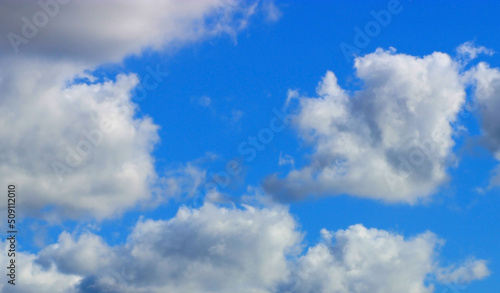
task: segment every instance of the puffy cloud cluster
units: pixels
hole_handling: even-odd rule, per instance
[[[158,126],[148,117],[137,117],[137,106],[132,101],[132,91],[139,82],[135,75],[119,75],[113,80],[96,81],[91,72],[95,67],[108,62],[118,62],[127,56],[140,53],[146,49],[176,48],[181,45],[223,33],[233,35],[246,26],[249,18],[255,11],[255,5],[233,0],[145,1],[84,1],[42,0],[38,1],[8,1],[0,3],[0,17],[4,20],[0,32],[8,41],[0,44],[0,67],[0,126],[0,183],[15,182],[20,188],[22,205],[28,215],[40,215],[57,220],[66,217],[112,217],[129,208],[142,204],[149,204],[153,196],[152,184],[157,178],[152,151],[159,138],[157,134]]]
[[[291,171],[285,178],[281,179],[274,175],[265,182],[265,187],[279,199],[286,200],[302,198],[310,194],[327,195],[347,194],[384,200],[390,202],[403,202],[414,203],[436,192],[438,187],[448,179],[446,169],[455,161],[452,149],[455,144],[453,137],[454,132],[453,125],[465,102],[468,72],[463,73],[463,66],[446,54],[437,52],[422,58],[379,49],[374,53],[355,59],[356,76],[363,82],[362,88],[353,92],[346,91],[339,86],[334,72],[328,72],[317,88],[318,98],[300,97],[295,93],[289,97],[300,101],[299,111],[293,119],[301,138],[313,147],[310,163],[300,169]],[[481,52],[469,46],[461,51],[470,58]]]
[[[428,285],[429,280],[467,282],[486,277],[489,273],[483,260],[470,260],[464,264],[448,268],[439,268],[437,250],[443,242],[433,234],[428,232],[409,238],[383,230],[369,229],[360,224],[336,232],[321,230],[322,238],[319,244],[310,247],[303,253],[302,233],[296,220],[285,208],[279,206],[259,208],[248,206],[242,208],[226,208],[207,203],[199,209],[181,208],[175,217],[168,220],[141,220],[134,227],[125,244],[117,246],[109,246],[98,236],[90,233],[75,237],[65,232],[60,235],[58,242],[45,248],[36,255],[20,255],[19,292],[106,292],[323,292],[327,293],[404,292],[422,293],[433,291],[433,284]],[[0,261],[5,262],[6,254],[1,254]]]
[[[204,172],[189,165],[157,181],[152,152],[158,140],[157,127],[149,117],[139,117],[130,92],[139,82],[135,75],[119,75],[112,80],[97,81],[86,71],[108,62],[118,62],[127,56],[149,49],[172,48],[221,33],[234,34],[245,26],[257,6],[234,0],[144,1],[85,1],[42,0],[38,1],[3,1],[0,5],[0,16],[4,21],[0,31],[9,40],[0,45],[0,126],[0,186],[12,181],[18,183],[22,212],[31,215],[42,214],[57,220],[67,217],[112,217],[129,208],[146,203],[152,198],[152,181],[167,186],[166,195],[192,194],[205,176]],[[489,275],[485,260],[471,260],[462,265],[442,269],[436,261],[440,241],[430,232],[407,239],[400,235],[357,225],[336,232],[322,231],[323,241],[301,254],[304,245],[298,223],[284,207],[254,208],[223,208],[207,203],[199,209],[181,208],[174,218],[167,220],[142,220],[134,227],[125,244],[110,247],[100,236],[90,233],[77,236],[62,232],[57,243],[43,249],[37,255],[18,252],[18,292],[380,292],[433,292],[428,280],[467,282]],[[277,191],[277,183],[286,187],[277,193],[298,197],[311,193],[348,193],[397,201],[413,202],[431,192],[444,181],[453,143],[451,125],[464,100],[465,95],[458,65],[446,54],[437,53],[421,58],[384,51],[378,51],[356,60],[357,75],[365,81],[365,88],[351,95],[339,87],[333,73],[328,73],[318,89],[319,99],[300,98],[301,111],[294,119],[302,137],[316,147],[311,165],[290,173],[284,181],[269,181],[268,187]],[[277,20],[280,14],[273,2],[265,2],[270,20]],[[414,155],[416,149],[426,156],[419,161]],[[7,263],[7,253],[1,253],[0,262]],[[1,282],[0,289],[7,292],[6,282]],[[2,242],[2,249],[8,250],[8,242]],[[492,89],[496,79],[492,77],[489,84]],[[483,73],[479,66],[476,77]],[[475,51],[466,50],[471,57]]]
[[[484,260],[471,260],[451,268],[440,268],[437,262],[437,248],[442,247],[443,241],[431,232],[427,232],[408,239],[400,235],[377,229],[368,229],[359,224],[336,232],[332,232],[322,229],[322,243],[308,249],[307,253],[298,260],[291,283],[290,292],[361,293],[365,292],[384,293],[410,292],[421,293],[434,291],[434,281],[428,281],[434,278],[445,284],[456,283],[464,284],[479,279],[487,277],[490,273]]]
[[[119,247],[108,247],[95,235],[82,236],[76,241],[70,239],[68,234],[62,234],[57,244],[48,247],[40,253],[37,262],[47,268],[54,266],[58,267],[61,273],[78,275],[83,277],[77,288],[84,292],[155,292],[272,292],[277,285],[285,280],[288,274],[287,256],[297,253],[302,234],[297,231],[297,225],[292,216],[284,209],[259,209],[248,207],[244,210],[221,208],[206,203],[202,208],[194,210],[181,208],[175,217],[167,221],[142,220],[136,225],[129,237],[126,245]]]
[[[295,285],[294,292],[381,292],[432,292],[431,287],[426,287],[422,281],[434,268],[434,251],[438,243],[436,236],[431,233],[424,233],[412,239],[405,240],[402,236],[392,234],[386,231],[374,229],[367,229],[361,225],[355,225],[346,230],[341,230],[332,234],[330,231],[322,230],[323,243],[309,249],[306,255],[300,259],[298,265],[299,269],[297,273],[299,282]],[[334,237],[335,242],[331,244]]]

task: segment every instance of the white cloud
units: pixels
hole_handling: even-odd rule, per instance
[[[132,101],[130,91],[139,83],[135,75],[118,75],[115,81],[97,81],[91,72],[97,65],[120,61],[127,56],[140,53],[145,49],[168,49],[223,33],[233,36],[247,25],[248,19],[253,13],[255,4],[232,0],[146,1],[84,1],[42,0],[32,1],[0,2],[0,15],[4,23],[0,29],[2,35],[14,34],[28,41],[19,43],[16,51],[7,40],[0,45],[2,71],[0,75],[0,149],[0,184],[16,181],[22,194],[21,208],[31,216],[42,215],[57,222],[65,217],[79,218],[84,217],[106,218],[116,216],[125,210],[143,204],[149,204],[153,193],[152,184],[157,179],[152,152],[158,138],[157,127],[149,117],[136,117],[137,107]],[[75,82],[75,77],[86,78],[91,84]],[[110,131],[104,131],[109,123],[114,127]]]
[[[263,11],[265,12],[266,18],[268,21],[275,22],[279,20],[282,17],[282,13],[273,0],[265,0],[262,6]]]
[[[151,182],[158,177],[154,169],[153,147],[158,140],[157,127],[149,117],[136,117],[137,105],[131,102],[130,90],[139,82],[134,75],[118,75],[115,81],[67,84],[77,75],[86,76],[93,82],[95,77],[84,72],[106,62],[118,62],[147,48],[157,49],[172,48],[221,33],[232,35],[246,26],[257,4],[242,5],[239,1],[224,0],[156,1],[113,1],[103,2],[76,0],[66,3],[44,0],[58,10],[28,36],[22,32],[24,26],[44,10],[34,1],[0,2],[1,34],[15,33],[23,43],[3,42],[0,46],[2,71],[0,78],[0,144],[1,151],[0,185],[12,180],[18,183],[22,202],[19,208],[28,215],[48,208],[47,215],[57,219],[64,217],[110,217],[151,199]],[[359,225],[337,232],[323,231],[324,242],[310,248],[304,256],[299,256],[302,235],[294,218],[283,208],[222,208],[206,203],[200,210],[183,208],[170,220],[144,220],[137,223],[124,246],[110,246],[98,236],[90,233],[75,237],[65,232],[60,235],[58,242],[44,249],[37,255],[20,252],[17,292],[275,292],[284,288],[307,290],[319,288],[326,292],[345,292],[344,287],[362,292],[391,292],[388,284],[399,277],[407,280],[396,284],[399,291],[428,292],[425,277],[440,272],[443,280],[469,281],[487,276],[488,271],[483,262],[457,266],[447,271],[435,266],[436,237],[428,233],[409,239],[380,230],[369,230]],[[383,177],[362,172],[363,151],[374,160],[373,167],[395,172],[385,158],[396,157],[399,145],[392,145],[398,135],[404,134],[416,141],[429,134],[436,125],[444,134],[426,169],[432,173],[418,172],[400,198],[392,192],[387,198],[379,195],[387,190],[374,183],[375,196],[393,200],[412,200],[432,190],[445,179],[444,162],[452,145],[450,122],[463,101],[462,92],[456,88],[456,69],[447,55],[436,53],[423,59],[379,52],[357,60],[358,75],[366,81],[370,90],[358,94],[353,102],[348,102],[332,74],[328,74],[318,93],[324,97],[316,101],[302,98],[304,111],[297,120],[305,138],[317,143],[318,150],[314,166],[299,171],[306,175],[313,169],[323,171],[324,183],[330,179],[326,165],[339,154],[348,158],[348,166],[341,161],[342,168],[353,168],[342,191],[359,191],[361,195],[372,196],[367,187],[353,186],[361,177],[368,186]],[[204,173],[195,167],[179,170],[179,179],[171,184],[171,194],[183,193],[203,180]],[[342,132],[350,146],[359,142],[360,147],[349,149],[341,147],[333,152],[328,151],[330,146],[338,147],[329,137]],[[416,124],[391,124],[401,108]],[[342,119],[362,114],[346,132],[340,130]],[[328,282],[332,273],[340,272],[342,288]],[[271,19],[280,17],[270,1],[268,12]],[[310,117],[316,114],[330,125],[317,124]],[[429,95],[436,96],[436,103],[429,105],[422,100]],[[358,99],[374,102],[365,111]],[[313,276],[304,270],[305,265],[321,273]],[[380,145],[370,150],[370,141],[378,139]],[[323,106],[333,106],[331,114],[321,110]],[[425,114],[430,116],[417,124],[416,119]],[[0,288],[5,293],[8,285],[2,281]],[[326,191],[333,187],[326,184],[319,191]],[[312,136],[306,134],[309,130],[320,131]],[[0,263],[8,263],[3,252]],[[403,97],[408,93],[416,94],[410,98]],[[397,79],[404,72],[406,79]],[[371,279],[378,273],[380,280]]]
[[[206,182],[206,170],[199,167],[195,161],[174,169],[168,170],[162,177],[161,175],[160,184],[161,192],[164,194],[163,199],[180,199],[182,198],[196,200],[202,200],[199,193],[203,186]]]
[[[181,208],[174,218],[167,220],[141,220],[136,224],[124,245],[110,247],[98,236],[87,233],[77,237],[65,232],[61,234],[57,243],[47,247],[36,256],[21,256],[24,261],[19,263],[22,270],[19,276],[20,288],[31,288],[21,292],[78,292],[243,292],[322,292],[329,293],[408,292],[417,293],[432,292],[434,280],[441,282],[468,282],[486,277],[489,273],[484,260],[472,261],[442,269],[438,263],[438,249],[443,243],[433,234],[428,232],[409,238],[383,230],[368,229],[361,225],[355,225],[335,232],[322,229],[322,242],[308,248],[306,253],[301,255],[303,244],[299,225],[291,214],[282,206],[262,207],[226,208],[207,203],[203,207],[196,209]],[[3,253],[0,259],[4,264],[7,258]]]
[[[491,55],[495,52],[494,51],[483,46],[476,46],[471,42],[465,42],[457,48],[457,52],[459,57],[463,59],[462,61],[466,63],[476,58],[481,54]]]
[[[300,135],[314,150],[309,164],[298,170],[291,171],[283,180],[274,176],[268,179],[265,184],[266,189],[282,200],[298,199],[310,194],[325,195],[347,194],[390,201],[414,203],[434,193],[440,185],[448,180],[446,169],[454,160],[452,149],[454,145],[452,125],[465,100],[465,87],[459,65],[446,54],[437,52],[421,58],[379,49],[375,52],[355,60],[356,75],[364,82],[362,89],[351,93],[341,88],[334,73],[329,71],[318,86],[316,98],[291,96],[300,102],[299,113],[292,119]]]
[[[294,168],[295,162],[294,158],[291,156],[287,154],[282,154],[284,153],[280,152],[278,161],[278,165],[280,166],[289,165],[293,168]]]
[[[475,87],[474,92],[474,105],[473,110],[479,110],[481,122],[482,134],[481,138],[483,143],[493,154],[496,160],[500,162],[500,118],[498,114],[500,110],[500,68],[492,68],[486,63],[482,62],[470,70],[470,76],[471,80]],[[489,188],[500,185],[500,167],[496,167],[491,176]]]
[[[13,75],[9,72],[1,74],[0,88],[2,92],[0,124],[9,126],[0,129],[0,144],[4,157],[0,170],[2,184],[12,181],[17,183],[22,194],[20,206],[27,214],[34,215],[48,205],[53,207],[47,214],[77,217],[92,215],[99,218],[113,216],[117,213],[133,206],[140,200],[147,200],[150,196],[149,185],[156,176],[153,165],[155,159],[150,155],[158,139],[157,132],[158,127],[148,117],[134,118],[136,106],[131,102],[130,91],[137,83],[137,78],[133,76],[118,75],[115,82],[111,81],[93,84],[75,84],[65,87],[62,79],[58,80],[57,75],[58,65],[49,70],[48,65],[32,63],[23,68],[23,62]]]
[[[354,225],[345,230],[334,232],[322,230],[322,243],[308,249],[307,253],[298,260],[294,283],[291,287],[291,292],[359,293],[367,292],[376,293],[392,293],[407,292],[418,293],[433,292],[434,284],[426,285],[426,281],[440,271],[439,281],[454,282],[461,280],[468,282],[486,277],[489,273],[484,261],[479,261],[459,267],[449,275],[444,276],[436,261],[437,256],[436,249],[443,244],[435,235],[429,232],[418,235],[410,239],[406,239],[399,235],[382,230],[368,229],[361,225]],[[481,271],[477,273],[469,273],[471,265],[475,267],[471,270]],[[478,270],[475,266],[482,266]]]
[[[148,0],[144,1],[122,0],[101,1],[69,0],[54,0],[28,1],[3,1],[0,5],[0,16],[3,20],[0,35],[7,36],[10,32],[12,41],[1,42],[0,51],[9,54],[18,51],[21,55],[55,56],[72,60],[89,62],[95,65],[105,62],[118,62],[130,54],[138,54],[146,48],[161,49],[180,45],[222,33],[234,34],[246,26],[251,8],[242,2],[235,0],[192,0],[184,1],[166,0],[162,1]],[[41,6],[38,2],[51,4]],[[14,33],[19,37],[12,37]]]
[[[437,277],[441,282],[458,283],[468,283],[474,280],[482,279],[490,275],[490,271],[487,267],[487,262],[484,260],[474,260],[472,259],[467,261],[463,264],[458,267],[454,266],[447,268],[442,269],[442,271],[438,273]]]
[[[63,273],[80,275],[85,278],[80,285],[83,292],[101,292],[97,289],[124,292],[270,292],[288,276],[287,255],[293,255],[301,238],[293,218],[285,209],[259,209],[248,207],[244,210],[219,208],[208,203],[198,210],[181,208],[175,217],[167,221],[143,220],[136,225],[125,246],[112,248],[106,247],[96,248],[102,242],[89,234],[75,241],[67,240],[64,233],[58,243],[40,252],[38,263],[48,267],[54,263]],[[107,258],[115,258],[109,261],[100,257],[100,253],[106,253]],[[93,251],[94,255],[86,254]]]
[[[53,265],[45,268],[36,263],[37,256],[32,254],[18,252],[15,259],[16,263],[16,276],[15,285],[8,284],[7,281],[11,279],[4,275],[0,284],[0,292],[13,292],[11,288],[15,288],[14,292],[25,293],[32,293],[36,292],[43,293],[59,292],[63,293],[76,293],[75,288],[82,279],[82,277],[74,274],[67,274],[59,272],[57,267]],[[7,242],[2,241],[1,246],[2,252],[0,255],[0,261],[5,264],[10,263],[10,258],[7,258],[7,253],[8,247]]]

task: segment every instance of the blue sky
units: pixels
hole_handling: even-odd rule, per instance
[[[1,162],[13,172],[0,174],[19,184],[23,258],[41,268],[18,273],[27,278],[48,278],[55,281],[40,288],[55,292],[130,292],[236,292],[251,283],[258,292],[324,292],[411,292],[491,292],[500,287],[498,240],[498,179],[493,175],[498,162],[496,106],[500,97],[498,76],[500,41],[494,37],[500,5],[493,1],[434,1],[432,7],[421,1],[315,1],[263,1],[255,2],[193,0],[192,7],[171,8],[167,2],[156,11],[128,1],[104,4],[104,17],[56,30],[72,18],[88,19],[88,4],[78,1],[62,4],[54,17],[14,53],[12,41],[5,37],[0,62],[4,67],[0,87],[4,95],[1,107],[14,109],[17,119],[1,127],[14,129],[0,133],[1,141],[13,136],[2,148],[14,159]],[[403,180],[404,187],[390,191],[379,178],[397,171],[398,163],[391,163],[391,153],[405,155],[401,141],[380,145],[370,140],[372,121],[384,139],[418,137],[417,144],[438,127],[446,137],[433,141],[441,153],[425,157],[425,166]],[[61,182],[47,166],[65,159],[64,145],[76,148],[82,140],[81,130],[99,129],[91,116],[119,123]],[[126,264],[135,262],[132,250],[146,247],[164,258],[145,284],[131,276],[147,272],[115,272],[113,256],[125,253]],[[293,116],[251,160],[240,147],[271,125],[276,113],[285,109]],[[357,29],[364,31],[380,12],[391,17],[358,53],[358,59],[344,54],[340,44],[356,45]],[[41,10],[37,5],[2,4],[11,14],[2,32],[23,35],[21,17]],[[206,185],[232,161],[243,167],[240,175],[230,177],[230,185],[205,193]],[[249,258],[264,259],[260,245],[286,259],[253,267],[230,249],[240,240]],[[306,265],[323,246],[331,248],[332,264],[310,268]],[[236,263],[241,272],[235,284],[218,280]],[[195,251],[220,251],[225,256],[203,262]],[[339,160],[348,162],[340,179],[328,177]],[[211,230],[219,225],[238,228],[245,219],[253,223],[242,231]],[[219,263],[220,275],[202,275],[209,262]],[[273,277],[249,276],[254,270],[266,275],[264,266],[284,274]],[[111,20],[122,20],[130,16],[136,26],[120,28]],[[401,119],[396,109],[402,104],[417,107]],[[33,292],[33,284],[19,278],[19,292]],[[159,271],[172,267],[165,284],[155,279]],[[480,106],[469,110],[463,105],[480,99]],[[283,232],[283,244],[275,239],[275,228]],[[395,253],[394,263],[383,258],[384,253]],[[336,145],[343,135],[351,147]],[[250,230],[256,242],[240,237]],[[360,277],[347,277],[357,265]],[[386,272],[376,281],[369,279],[379,271]],[[4,281],[2,292],[13,292]],[[113,109],[130,109],[115,116]],[[136,240],[143,233],[152,240]],[[33,114],[37,107],[48,114]],[[393,267],[402,273],[387,273]],[[175,277],[178,271],[189,277]]]

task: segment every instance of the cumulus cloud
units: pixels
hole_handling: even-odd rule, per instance
[[[465,100],[465,83],[460,65],[446,54],[437,52],[422,58],[378,49],[374,53],[355,59],[356,76],[364,82],[362,89],[352,92],[346,91],[339,86],[335,74],[329,71],[317,88],[318,97],[290,97],[299,101],[299,109],[293,120],[301,138],[314,149],[309,164],[297,170],[292,171],[282,180],[275,175],[267,179],[264,184],[265,188],[281,200],[300,199],[310,194],[323,195],[347,194],[384,200],[390,202],[403,202],[414,203],[434,193],[448,178],[446,170],[454,160],[452,149],[454,145],[452,126]]]
[[[135,75],[119,75],[111,80],[97,81],[88,71],[103,63],[120,61],[127,56],[151,49],[172,48],[222,33],[233,35],[246,26],[257,4],[229,0],[149,1],[83,1],[43,0],[39,1],[4,1],[0,3],[1,33],[8,39],[0,44],[0,98],[0,185],[13,181],[18,184],[23,212],[32,215],[40,214],[57,219],[68,217],[111,217],[152,199],[152,182],[158,182],[152,152],[158,140],[158,126],[148,117],[137,117],[137,106],[132,102],[131,91],[139,82]],[[302,254],[302,233],[296,220],[284,207],[255,208],[224,208],[207,203],[199,209],[181,208],[174,218],[167,220],[142,220],[134,227],[125,244],[110,247],[100,236],[90,233],[76,236],[63,232],[57,242],[36,254],[18,253],[18,292],[285,292],[421,292],[432,292],[426,281],[429,275],[445,281],[467,282],[487,276],[489,272],[483,260],[442,269],[436,263],[437,237],[428,232],[409,239],[396,234],[357,225],[337,232],[322,231],[323,241]],[[367,87],[352,97],[338,86],[333,73],[328,73],[318,91],[320,99],[300,98],[302,109],[295,121],[303,137],[317,148],[311,165],[290,174],[284,182],[292,196],[300,197],[310,191],[318,193],[351,193],[390,200],[414,201],[432,191],[446,179],[445,171],[453,144],[451,123],[463,102],[464,95],[456,64],[445,54],[437,53],[421,58],[379,51],[356,60],[358,75]],[[189,165],[158,181],[168,185],[167,193],[174,195],[192,193],[205,176],[204,172]],[[412,154],[401,141],[417,146],[429,137],[437,143],[427,151],[425,161],[409,173],[399,160],[402,155],[412,161]],[[281,15],[272,2],[266,2],[269,19],[276,20]],[[382,182],[388,178],[401,177],[388,187]],[[0,262],[7,263],[7,253],[2,253]],[[6,282],[1,282],[0,289],[7,292]],[[78,76],[87,78],[88,82],[76,81]],[[8,250],[8,242],[1,242],[3,250]],[[276,181],[268,185],[275,189]]]
[[[51,246],[40,252],[37,262],[45,267],[57,266],[62,273],[83,276],[78,286],[82,292],[158,292],[270,292],[288,276],[287,256],[295,254],[302,236],[297,230],[297,224],[289,213],[284,209],[258,209],[250,207],[239,209],[220,208],[207,203],[200,209],[181,208],[175,217],[166,221],[141,220],[135,227],[129,237],[126,245],[119,247],[99,247],[103,242],[91,234],[74,241],[67,239],[68,234],[63,234],[58,244]],[[97,255],[106,251],[108,260]],[[95,255],[88,255],[92,250]]]
[[[412,292],[421,293],[434,291],[434,284],[427,285],[425,281],[439,274],[439,280],[454,283],[460,280],[468,282],[486,277],[489,273],[484,260],[472,261],[451,271],[440,268],[436,261],[438,247],[442,245],[443,241],[437,238],[433,233],[427,232],[408,239],[400,235],[377,229],[368,229],[359,224],[336,232],[321,230],[322,242],[314,247],[309,248],[307,252],[297,263],[294,277],[290,292],[360,293],[364,292],[385,293]]]
[[[127,56],[140,53],[146,49],[177,48],[181,45],[223,33],[233,36],[247,25],[248,19],[254,12],[256,4],[232,0],[148,1],[82,1],[42,0],[38,1],[9,1],[0,3],[0,16],[3,21],[0,32],[7,40],[0,45],[2,71],[0,75],[0,139],[0,183],[17,182],[22,193],[22,205],[28,215],[39,215],[56,220],[66,217],[95,217],[100,219],[115,216],[139,203],[146,204],[153,197],[152,184],[158,177],[155,171],[152,151],[159,138],[157,134],[158,126],[148,117],[137,117],[137,106],[132,101],[131,91],[138,85],[138,79],[134,74],[117,76],[110,80],[98,81],[91,71],[101,64],[120,61]]]
[[[0,172],[2,185],[12,180],[17,183],[22,193],[22,206],[28,213],[35,213],[50,205],[54,207],[48,213],[76,217],[91,215],[99,218],[111,216],[136,204],[137,200],[144,200],[150,197],[149,184],[155,179],[154,160],[151,154],[154,145],[158,140],[157,127],[149,117],[135,118],[136,107],[131,101],[130,90],[139,82],[135,76],[118,75],[114,81],[91,84],[74,84],[67,86],[51,73],[58,70],[57,66],[49,71],[45,65],[30,64],[29,66],[19,68],[13,76],[8,73],[2,73],[0,84],[2,92],[0,124],[10,126],[0,128],[0,143],[3,157]]]
[[[285,208],[280,206],[231,208],[206,203],[200,209],[180,208],[176,216],[168,220],[140,220],[134,227],[125,244],[117,246],[108,246],[100,236],[88,233],[78,236],[72,236],[65,231],[61,234],[57,243],[47,247],[36,255],[22,254],[22,270],[19,275],[21,292],[90,292],[299,292],[356,293],[379,292],[389,293],[410,292],[416,293],[433,292],[434,280],[445,282],[468,282],[486,277],[489,273],[484,260],[470,261],[444,269],[439,266],[437,253],[443,242],[435,235],[428,232],[409,238],[388,231],[366,228],[362,225],[355,225],[339,231],[321,230],[321,242],[308,248],[305,253],[301,253],[304,246],[299,224]],[[0,261],[7,256],[1,254]]]

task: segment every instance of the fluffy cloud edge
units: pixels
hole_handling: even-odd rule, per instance
[[[286,106],[296,105],[292,120],[300,139],[311,148],[311,154],[303,166],[291,170],[283,177],[273,174],[264,180],[263,186],[276,200],[284,202],[299,200],[309,196],[327,196],[344,194],[396,203],[416,204],[429,201],[450,178],[447,169],[457,166],[458,160],[454,152],[458,120],[468,101],[466,90],[473,88],[479,107],[484,124],[490,125],[492,129],[485,129],[484,140],[490,142],[490,148],[495,152],[498,138],[494,138],[495,111],[498,107],[498,69],[492,69],[484,62],[468,67],[472,60],[482,54],[493,55],[492,50],[467,42],[457,47],[457,56],[453,58],[445,53],[437,52],[421,57],[398,53],[393,47],[389,50],[378,49],[373,53],[355,58],[356,75],[363,84],[355,90],[346,90],[340,86],[334,73],[329,70],[318,84],[315,97],[301,96],[298,91],[290,91]]]
[[[434,284],[456,282],[464,284],[487,277],[490,273],[484,260],[469,259],[462,264],[444,268],[437,263],[438,253],[444,243],[434,233],[427,232],[408,238],[393,232],[372,228],[367,228],[360,224],[336,231],[321,230],[321,240],[317,245],[305,246],[299,224],[284,206],[223,206],[206,203],[198,209],[181,207],[173,218],[166,220],[141,219],[132,230],[124,244],[110,247],[100,236],[87,232],[78,236],[63,232],[56,243],[46,247],[37,254],[18,253],[19,263],[19,276],[17,288],[23,292],[99,292],[108,290],[114,292],[263,292],[328,292],[335,293],[354,292],[358,293],[369,292],[385,293],[408,292],[422,293],[433,292]],[[4,241],[2,245],[4,251],[8,249],[8,243]],[[1,254],[0,260],[6,261],[6,254]]]

